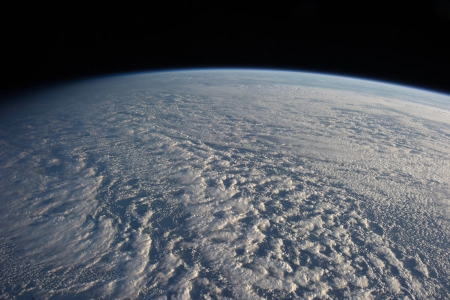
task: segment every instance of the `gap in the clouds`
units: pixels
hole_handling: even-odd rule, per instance
[[[290,202],[292,201],[283,200],[278,201],[280,202],[283,208],[283,209],[288,210],[293,208],[294,207],[294,203]],[[291,191],[280,191],[278,195],[283,198],[289,194],[293,194],[292,193]]]
[[[362,248],[365,247],[366,242],[365,244],[364,237],[358,232],[353,232],[351,236],[353,243]]]
[[[398,260],[402,260],[404,259],[404,255],[403,255],[402,251],[399,250],[395,247],[391,247],[391,251],[393,252],[395,256]]]
[[[404,267],[408,269],[412,274],[413,275],[419,278],[420,278],[424,279],[425,275],[417,270],[416,269],[417,263],[415,259],[414,258],[404,259]]]
[[[193,286],[189,294],[190,294],[191,299],[204,299],[204,296],[209,294],[209,290],[205,284],[198,283],[198,280],[197,280],[193,282]],[[203,276],[201,276],[205,274],[200,274],[199,278],[207,278]]]
[[[259,286],[254,286],[253,289],[256,293],[256,294],[264,299],[270,300],[275,299],[290,299],[285,297],[287,296],[285,295],[277,295],[280,296],[285,296],[283,297],[276,297],[275,293],[273,292],[274,291],[270,292],[264,289],[257,287]]]
[[[362,257],[355,257],[354,259],[356,263],[355,262],[356,269],[355,273],[358,277],[362,277],[367,275],[369,270],[369,266],[366,261],[367,260],[360,258]]]
[[[257,249],[254,253],[256,257],[266,257],[268,254],[270,250],[270,244],[267,238],[262,242],[260,242]],[[266,233],[268,236],[267,232],[263,232]]]
[[[327,256],[330,256],[333,252],[331,247],[327,245],[325,245],[324,248],[324,250],[320,252]]]
[[[370,226],[373,232],[381,236],[383,236],[384,232],[383,228],[379,225],[373,222],[370,222]]]

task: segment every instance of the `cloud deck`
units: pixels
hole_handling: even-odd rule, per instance
[[[44,298],[67,297],[181,299],[216,298],[261,299],[269,297],[288,298],[386,298],[390,297],[443,298],[450,287],[449,218],[449,186],[450,98],[442,95],[395,86],[352,79],[302,73],[219,70],[134,75],[93,80],[40,94],[27,110],[12,109],[1,118],[0,237],[0,298],[11,299],[33,296]]]

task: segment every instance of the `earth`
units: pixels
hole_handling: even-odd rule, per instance
[[[91,79],[53,87],[24,96],[13,105],[4,106],[0,113],[0,299],[361,299],[380,298],[399,299],[450,298],[450,96],[387,83],[318,74],[265,70],[209,69],[132,74]]]

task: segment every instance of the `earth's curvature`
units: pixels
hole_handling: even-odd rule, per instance
[[[35,93],[15,106],[3,107],[0,118],[0,299],[203,299],[323,299],[360,298],[399,299],[450,298],[450,96],[393,85],[341,77],[302,73],[253,70],[198,70],[129,75],[88,80]]]

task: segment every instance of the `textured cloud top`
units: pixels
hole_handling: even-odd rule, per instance
[[[368,81],[304,73],[228,70],[211,70],[145,74],[99,79],[71,85],[34,95],[30,101],[0,112],[0,299],[89,299],[229,299],[446,298],[450,289],[450,97],[419,90]]]

